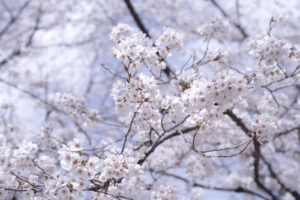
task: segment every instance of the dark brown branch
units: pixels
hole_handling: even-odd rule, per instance
[[[4,65],[13,58],[17,56],[21,55],[21,51],[22,50],[18,49],[16,50],[15,50],[7,57],[0,62],[0,67]]]
[[[5,34],[7,30],[8,32],[8,30],[17,20],[23,12],[25,8],[29,5],[30,1],[29,0],[25,2],[18,11],[16,15],[15,16],[11,16],[11,19],[10,20],[6,25],[0,32],[0,39],[4,34],[4,32]]]
[[[277,138],[287,134],[296,130],[300,130],[300,126],[296,127],[283,131],[276,134],[275,135],[273,139],[274,140]]]
[[[248,140],[241,143],[241,144],[230,147],[225,148],[215,149],[204,151],[200,151],[194,148],[196,147],[192,146],[192,150],[201,155],[208,158],[218,157],[219,158],[227,158],[236,156],[244,152],[250,144],[254,139],[254,137],[253,137]],[[206,155],[206,153],[222,151],[227,150],[234,149],[239,147],[243,145],[246,144],[241,150],[235,153],[227,155]],[[193,143],[194,145],[194,142]]]
[[[149,150],[145,152],[144,157],[139,160],[138,163],[138,164],[142,165],[149,155],[153,153],[158,146],[163,143],[167,140],[176,136],[178,136],[182,134],[185,134],[198,129],[200,127],[196,126],[194,127],[186,128],[180,131],[176,131],[170,134],[160,138],[155,142]],[[223,113],[229,116],[249,137],[254,137],[252,136],[251,136],[250,131],[241,120],[241,119],[236,116],[231,110],[227,110]]]
[[[260,145],[260,143],[255,140],[254,139],[254,143],[253,141],[255,152],[254,150],[253,154],[255,160],[254,161],[254,180],[258,187],[260,188],[272,197],[273,200],[275,200],[277,199],[275,195],[263,184],[261,182],[259,178],[260,176],[259,171],[260,167],[259,164],[261,156]]]
[[[152,38],[149,33],[142,21],[138,14],[134,8],[130,0],[124,0],[125,3],[130,13],[139,29],[149,38],[151,39]],[[168,65],[166,62],[167,66],[163,71],[167,76],[168,77],[170,77],[171,73],[175,76],[175,74]],[[166,61],[162,59],[162,61],[167,62]],[[158,55],[159,57],[159,54]]]
[[[270,164],[272,163],[267,162],[267,161],[263,155],[261,157],[263,162],[267,165],[269,171],[271,176],[278,182],[281,187],[282,188],[286,191],[290,193],[293,197],[295,197],[296,200],[300,200],[300,196],[298,192],[293,190],[292,190],[285,185],[280,179],[273,169],[272,165]]]
[[[16,189],[12,188],[0,187],[0,188],[8,191],[21,192],[29,191],[32,189]]]
[[[129,127],[126,134],[125,135],[124,141],[122,147],[122,149],[120,153],[122,154],[124,152],[127,140],[128,137],[131,131],[133,124],[134,121],[136,117],[138,111],[134,112],[133,116],[130,122]],[[137,110],[141,107],[142,103],[141,103],[138,108]]]
[[[145,152],[144,157],[139,160],[138,163],[140,165],[142,165],[148,157],[149,155],[153,153],[158,146],[163,143],[167,140],[176,136],[178,136],[182,134],[185,134],[198,129],[200,127],[196,126],[194,127],[186,128],[180,131],[176,131],[166,136],[159,138],[152,146],[149,150]]]
[[[238,126],[249,136],[251,137],[250,133],[251,133],[250,129],[248,129],[244,123],[243,123],[241,119],[236,116],[232,111],[228,109],[228,110],[225,111],[224,114],[229,116],[237,125]]]
[[[255,138],[253,141],[254,146],[254,150],[253,154],[254,158],[254,180],[258,187],[271,196],[273,200],[277,200],[277,197],[263,184],[261,182],[259,178],[260,177],[259,170],[259,164],[261,156],[260,145],[260,144]],[[229,116],[249,137],[250,135],[250,129],[248,129],[241,119],[236,116],[231,110],[227,110],[223,113]]]
[[[133,17],[135,22],[141,31],[146,34],[147,37],[151,38],[151,37],[148,31],[142,22],[140,18],[134,8],[131,2],[129,1],[131,0],[124,0],[125,3],[127,7],[130,12],[131,16]]]
[[[25,46],[26,48],[30,46],[31,46],[33,39],[35,35],[39,28],[39,26],[41,19],[41,7],[39,7],[38,11],[38,15],[35,21],[35,24],[32,31],[28,37],[27,42],[26,40]],[[20,56],[23,52],[21,47],[13,51],[5,58],[0,62],[0,67],[4,65],[9,62],[9,61],[15,57]],[[22,8],[22,10],[26,7],[28,6],[29,0]],[[4,30],[0,32],[0,38],[3,33],[4,35]]]

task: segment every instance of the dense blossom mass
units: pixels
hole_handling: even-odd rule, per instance
[[[188,0],[149,0],[145,1],[121,0],[103,1],[85,0],[78,2],[73,0],[57,1],[3,1],[1,7],[0,43],[4,48],[0,54],[0,79],[3,95],[0,100],[0,200],[176,200],[242,199],[251,200],[300,200],[300,77],[299,16],[294,11],[300,8],[300,4],[295,1],[290,7],[280,0],[276,3],[265,0],[260,2],[241,0],[224,2],[215,0],[196,1]],[[252,9],[265,13],[272,12],[257,19]],[[285,7],[287,14],[278,13],[275,9]]]

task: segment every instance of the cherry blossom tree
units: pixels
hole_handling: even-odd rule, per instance
[[[300,59],[299,14],[300,2],[277,0],[232,0],[228,1],[214,0],[109,0],[64,0],[0,0],[1,7],[0,20],[0,85],[1,89],[0,104],[0,200],[73,200],[77,199],[108,200],[118,199],[141,200],[194,200],[229,199],[300,200]]]

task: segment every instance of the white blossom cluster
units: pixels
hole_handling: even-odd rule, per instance
[[[124,194],[129,194],[136,195],[134,188],[141,184],[144,176],[141,166],[125,160],[122,155],[110,156],[104,159],[101,159],[95,156],[90,156],[83,154],[83,148],[81,140],[76,138],[65,145],[63,144],[57,152],[59,156],[59,167],[57,164],[57,160],[46,155],[38,155],[38,145],[24,140],[20,147],[14,149],[7,142],[5,136],[0,135],[0,151],[1,155],[0,160],[1,163],[0,168],[0,195],[1,199],[11,199],[14,195],[16,191],[23,191],[16,194],[18,199],[35,200],[51,200],[74,199],[88,198],[91,192],[85,192],[89,190],[93,191],[93,183],[98,183],[102,187],[107,188],[110,195],[100,194],[92,192],[93,199],[111,199],[111,196],[116,196]],[[9,190],[4,188],[10,188]]]
[[[211,170],[213,165],[211,159],[207,158],[200,158],[199,160],[199,157],[195,155],[192,155],[187,158],[187,173],[191,176],[199,179],[200,180],[204,180],[212,175],[212,170]]]
[[[56,93],[54,94],[50,94],[49,97],[49,101],[55,106],[65,112],[69,115],[74,119],[84,123],[84,124],[89,123],[91,123],[100,120],[99,112],[95,109],[89,109],[86,104],[84,100],[74,96],[68,93]]]
[[[268,65],[266,64],[262,64],[262,66],[258,67],[254,70],[253,80],[253,84],[256,86],[260,86],[269,84],[270,83],[275,82],[283,78],[284,78],[285,74],[284,73],[280,68],[279,64],[272,64]]]
[[[200,35],[206,40],[208,40],[213,37],[218,38],[222,36],[222,38],[227,31],[228,31],[229,25],[228,21],[227,21],[223,19],[218,17],[210,20],[210,21],[199,28],[197,30]]]
[[[151,145],[151,141],[159,141],[173,125],[184,127],[192,125],[199,127],[201,134],[210,134],[207,139],[197,139],[196,145],[201,144],[201,140],[205,141],[216,140],[215,136],[210,132],[222,127],[222,121],[230,120],[224,117],[226,112],[236,105],[242,110],[243,101],[251,92],[252,84],[259,86],[281,79],[284,74],[281,68],[276,61],[262,63],[252,76],[248,76],[234,69],[230,69],[231,63],[227,54],[220,50],[209,51],[203,63],[216,62],[221,66],[213,76],[205,76],[194,67],[177,73],[176,77],[167,84],[163,83],[155,76],[150,76],[136,70],[134,76],[129,76],[127,80],[115,82],[112,93],[115,103],[116,113],[130,126],[129,130],[133,130],[130,137],[137,136],[137,143],[145,144],[139,151],[148,149],[146,144]],[[195,136],[182,134],[181,142],[173,140],[164,143],[163,147],[157,148],[148,162],[150,168],[159,171],[176,166],[179,159],[183,159],[187,174],[198,180],[208,181],[213,174],[214,162],[209,158],[203,158],[199,160],[198,153],[184,158]],[[256,140],[261,144],[272,139],[277,128],[274,117],[270,115],[271,111],[264,110],[268,113],[243,116],[243,120],[250,131],[245,134],[253,138],[247,143],[241,143],[247,147],[242,152],[246,150],[251,140]],[[159,51],[160,55],[166,56],[169,50],[182,48],[180,35],[167,28],[164,33],[155,44],[157,48],[161,50],[162,46],[166,47],[165,52]],[[104,182],[110,178],[117,180],[122,176],[126,177],[126,167],[119,172],[123,157],[115,157],[104,167],[108,169],[101,176]],[[228,180],[219,183],[222,185],[227,185],[233,188],[240,186],[251,189],[255,188],[252,177],[246,176],[240,179],[236,173],[230,173]],[[177,191],[171,186],[160,186],[159,191],[152,191],[151,199],[177,199]],[[214,22],[209,26],[203,27],[202,35],[207,30],[206,39],[223,33],[226,29],[226,22],[221,27]],[[221,143],[230,144],[235,135],[225,139],[220,139],[220,147],[225,147]],[[203,199],[203,192],[192,194],[192,199]],[[280,42],[270,48],[274,49],[289,46]],[[214,157],[223,156],[222,152],[208,154]],[[269,60],[275,58],[264,53],[263,59]],[[226,132],[235,133],[234,129],[228,125]],[[204,149],[210,149],[211,145],[204,145]],[[127,41],[126,37],[121,36],[121,41]],[[289,47],[282,54],[288,52],[287,57],[289,57]],[[111,168],[117,162],[117,170]],[[259,49],[264,44],[258,43]],[[267,47],[263,49],[269,52]],[[259,111],[265,112],[258,107]],[[253,49],[258,48],[252,45]],[[204,152],[202,156],[207,156]]]
[[[264,34],[258,34],[254,36],[249,40],[250,55],[251,54],[263,60],[268,64],[278,63],[289,57],[291,52],[291,46],[287,43],[283,41],[278,39],[272,35]]]
[[[262,114],[254,116],[252,120],[251,121],[252,124],[248,127],[251,127],[251,131],[255,134],[259,141],[263,142],[265,141],[269,141],[273,138],[273,134],[276,130],[278,127],[275,120],[273,119],[275,118],[265,113]]]
[[[201,188],[194,188],[192,191],[192,199],[190,200],[204,200],[204,196],[203,191]]]
[[[193,119],[206,122],[222,116],[224,111],[230,107],[234,102],[239,100],[239,99],[247,90],[247,80],[243,77],[236,73],[228,71],[220,71],[215,78],[210,80],[205,78],[198,80],[191,80],[191,82],[185,82],[190,85],[189,87],[181,97],[187,102],[186,107],[186,112],[193,114],[192,117]]]
[[[165,28],[165,29],[162,35],[158,38],[156,42],[155,43],[157,47],[158,45],[159,50],[159,54],[163,57],[164,57],[168,56],[169,52],[173,50],[177,50],[178,51],[182,50],[183,42],[183,35],[170,28]]]
[[[110,181],[111,183],[108,189],[108,192],[116,196],[122,196],[123,193],[129,196],[135,197],[137,195],[136,192],[144,189],[142,185],[144,178],[144,174],[143,170],[141,166],[129,160],[125,160],[122,155],[117,155],[115,156],[113,155],[106,158],[103,162],[103,167],[102,172],[99,177],[99,180],[103,182]]]
[[[122,83],[121,81],[117,81],[114,85],[112,94],[115,100],[116,112],[123,117],[132,118],[134,112],[137,112],[135,119],[135,124],[140,136],[145,137],[145,133],[152,127],[159,132],[163,132],[164,127],[161,126],[161,117],[164,115],[165,122],[170,122],[172,121],[179,122],[188,116],[190,116],[189,121],[191,123],[205,126],[209,124],[210,121],[223,116],[223,112],[240,99],[247,90],[247,81],[245,78],[234,72],[226,71],[222,71],[213,79],[209,79],[196,74],[194,78],[190,77],[186,78],[184,75],[177,77],[180,79],[179,83],[174,82],[175,86],[177,83],[184,90],[181,95],[174,94],[172,95],[163,95],[160,87],[156,85],[154,79],[140,73],[128,82]],[[162,109],[165,113],[161,113]]]
[[[239,107],[242,113],[243,105],[249,106],[243,100],[248,95],[252,81],[258,86],[282,78],[282,72],[276,61],[263,63],[261,71],[256,71],[252,78],[229,68],[230,64],[225,53],[219,50],[209,51],[206,60],[217,61],[219,66],[227,66],[210,76],[206,76],[194,66],[177,74],[167,83],[162,83],[159,78],[139,71],[140,64],[145,63],[150,69],[154,65],[163,63],[162,58],[167,56],[173,50],[180,50],[182,46],[182,36],[170,28],[166,28],[164,33],[154,43],[142,33],[122,23],[114,28],[111,34],[111,38],[116,44],[114,51],[115,55],[124,63],[128,78],[123,81],[119,80],[114,83],[112,93],[115,104],[115,111],[129,128],[126,136],[136,139],[137,145],[142,144],[134,154],[124,141],[122,150],[117,147],[112,151],[103,155],[86,153],[83,140],[75,137],[68,141],[71,136],[61,140],[52,137],[49,130],[39,136],[36,143],[25,141],[17,147],[7,143],[6,137],[1,135],[0,140],[1,166],[0,195],[4,198],[12,197],[15,190],[21,190],[25,192],[18,192],[18,198],[35,200],[44,199],[54,200],[83,198],[111,200],[118,197],[135,198],[139,195],[147,195],[142,191],[148,187],[144,170],[150,168],[155,173],[160,173],[164,170],[178,165],[178,159],[185,161],[180,166],[185,167],[187,175],[201,181],[208,181],[213,175],[215,162],[209,158],[199,157],[197,153],[186,156],[192,144],[194,149],[199,146],[210,147],[209,141],[220,141],[220,147],[223,147],[222,143],[229,143],[234,136],[230,136],[226,139],[216,139],[211,132],[215,131],[220,134],[218,128],[222,127],[222,123],[229,120],[224,117],[227,110],[243,102]],[[263,114],[244,115],[243,120],[250,131],[249,135],[262,144],[272,139],[277,128],[277,124],[270,111],[258,106],[257,110]],[[84,121],[94,121],[98,119],[97,112],[89,110],[84,100],[67,93],[58,93],[49,97],[51,103],[58,109],[71,115],[74,119]],[[176,187],[169,185],[160,185],[158,190],[148,192],[148,197],[154,200],[175,200],[179,198]],[[155,140],[157,145],[162,137],[174,130],[182,135],[181,139],[166,141],[163,146],[157,148],[147,163],[147,167],[142,167],[141,162],[148,157],[143,151],[149,152]],[[219,183],[233,188],[241,186],[247,188],[253,188],[252,179],[247,176],[240,180],[236,173],[230,173],[227,180]],[[177,129],[191,126],[198,127],[200,134],[211,134],[204,139],[190,134],[185,135]],[[193,200],[204,200],[203,190],[199,189],[192,192],[190,196]],[[211,31],[209,38],[225,28],[213,29],[212,25],[205,28]],[[234,132],[233,128],[224,126],[223,127],[230,134]],[[265,53],[263,58],[274,59]],[[265,81],[257,84],[259,77]],[[273,184],[271,180],[265,180],[269,185]],[[271,101],[264,96],[262,101]],[[278,43],[273,48],[280,48]],[[17,185],[21,181],[23,185]],[[97,150],[92,148],[92,152]]]
[[[230,67],[232,63],[231,62],[230,57],[228,52],[220,49],[214,49],[212,50],[207,52],[207,54],[206,59],[202,62],[206,62],[208,63],[213,62],[211,63],[216,63],[216,68],[224,69],[225,68]]]
[[[0,199],[11,199],[14,194],[14,190],[5,190],[5,188],[19,188],[19,181],[17,177],[21,176],[27,176],[29,180],[33,181],[33,183],[37,182],[38,177],[33,174],[36,172],[35,166],[33,160],[35,159],[38,149],[37,145],[27,141],[23,141],[23,143],[17,148],[13,150],[7,142],[5,135],[0,135],[0,154],[1,152],[0,161],[1,162],[0,169]],[[30,199],[34,195],[34,191],[28,189],[23,193],[19,193],[18,196],[21,199]],[[29,181],[24,183],[24,188],[30,188]]]
[[[127,25],[123,24],[118,24],[118,26],[114,27],[110,35],[111,40],[117,45],[113,49],[114,54],[118,59],[124,63],[126,69],[129,73],[133,74],[139,69],[141,64],[143,63],[152,70],[156,72],[161,72],[159,71],[166,68],[166,64],[163,60],[163,58],[169,55],[172,50],[178,50],[178,51],[182,49],[182,45],[183,36],[170,28],[166,28],[163,34],[154,42],[139,30],[134,29]]]
[[[166,186],[162,185],[158,188],[160,189],[157,191],[152,192],[151,196],[151,200],[173,200],[177,199],[177,192],[176,188],[173,187],[168,185]]]
[[[113,52],[117,59],[118,59],[124,63],[128,71],[133,74],[138,70],[142,62],[146,63],[148,66],[156,71],[160,71],[160,70],[165,68],[165,63],[161,60],[157,54],[157,48],[153,46],[153,42],[148,38],[141,31],[134,29],[127,25],[123,24],[119,24],[118,26],[114,27],[110,35],[111,40],[115,42],[116,46],[113,48]]]
[[[138,75],[129,82],[125,83],[118,81],[114,84],[113,94],[116,105],[116,111],[121,114],[128,113],[128,110],[135,111],[140,104],[143,103],[139,112],[145,114],[144,118],[149,118],[151,114],[149,111],[143,112],[143,108],[152,108],[152,111],[159,110],[159,108],[165,109],[174,121],[180,121],[188,114],[193,114],[192,111],[197,110],[204,112],[215,110],[222,112],[231,106],[232,99],[238,99],[234,97],[239,96],[245,92],[247,87],[247,80],[236,73],[229,71],[222,71],[216,75],[215,79],[210,80],[204,77],[199,77],[193,81],[191,77],[197,76],[197,72],[190,70],[185,72],[179,77],[181,86],[182,85],[184,89],[184,94],[172,96],[165,95],[163,99],[160,89],[157,85],[155,85],[154,77],[151,78],[142,74]],[[158,102],[162,102],[159,107]],[[160,113],[156,112],[156,116]]]
[[[136,111],[139,105],[143,104],[144,107],[150,104],[153,106],[158,103],[159,95],[158,90],[153,77],[149,77],[143,74],[139,74],[128,82],[122,83],[122,81],[118,81],[114,84],[112,94],[114,98],[116,105],[116,109],[117,113],[123,114],[127,113],[128,114],[132,112]],[[150,114],[148,111],[148,116]],[[143,114],[147,115],[147,113]]]
[[[15,116],[16,112],[24,112],[21,105],[4,101],[0,105],[0,200],[204,200],[212,197],[208,190],[228,192],[231,199],[246,199],[299,200],[300,193],[300,153],[300,50],[295,43],[299,42],[297,32],[276,30],[280,26],[299,29],[298,20],[275,24],[282,19],[271,17],[267,33],[252,35],[263,31],[247,18],[248,4],[257,5],[248,0],[225,5],[222,1],[162,0],[150,1],[82,0],[77,8],[76,0],[63,1],[76,12],[59,19],[61,24],[68,23],[62,31],[74,36],[72,27],[78,25],[83,29],[76,37],[83,40],[73,43],[65,38],[50,47],[74,48],[73,55],[77,55],[78,46],[88,52],[78,65],[91,64],[90,68],[83,68],[79,75],[83,79],[90,75],[85,95],[88,99],[65,93],[50,94],[46,100],[38,96],[43,89],[47,95],[48,83],[53,91],[52,81],[30,80],[29,87],[39,89],[33,93],[27,89],[27,83],[18,84],[19,69],[6,74],[4,67],[33,61],[32,53],[40,54],[35,49],[49,49],[44,47],[53,33],[47,31],[54,27],[60,29],[52,20],[54,13],[47,10],[49,4],[59,8],[60,0],[44,0],[42,6],[34,1],[26,3],[16,15],[9,15],[11,4],[3,2],[0,6],[4,14],[0,13],[4,29],[0,31],[0,43],[6,48],[7,29],[14,34],[15,20],[22,25],[23,20],[19,15],[27,19],[28,15],[35,13],[36,20],[33,32],[25,43],[26,49],[12,48],[12,54],[8,51],[1,55],[0,67],[3,74],[0,78],[0,86],[8,90],[11,96],[27,95],[22,101],[38,100],[40,105],[39,122],[22,124],[26,115]],[[109,80],[95,68],[101,62],[113,63],[107,53],[108,36],[113,43],[112,53],[120,62],[114,65],[124,71],[106,69],[115,77]],[[136,24],[137,28],[117,22],[129,20],[126,15]],[[31,20],[26,21],[26,27],[22,41],[31,28],[27,26]],[[27,12],[27,7],[42,9],[38,12]],[[88,20],[82,20],[77,12],[83,11]],[[90,104],[98,104],[99,110],[89,108]],[[183,54],[170,57],[175,50]],[[6,27],[4,23],[7,17],[12,17]],[[155,29],[163,27],[158,22],[164,22],[164,31]],[[157,16],[149,18],[148,14],[156,12]],[[36,132],[36,124],[44,129]],[[272,0],[258,1],[264,5]],[[189,21],[200,16],[206,16],[198,20]],[[186,16],[186,9],[192,17]],[[96,53],[90,54],[90,47]],[[110,11],[112,4],[116,10]],[[112,23],[104,23],[109,18]],[[189,40],[184,45],[183,38]],[[104,32],[100,25],[107,28]],[[297,6],[289,2],[290,7]],[[30,51],[32,45],[36,51]],[[176,17],[169,15],[176,12]],[[92,28],[94,32],[85,31]]]
[[[188,192],[191,194],[191,198],[185,197],[182,198],[182,200],[203,200],[205,199],[203,190],[200,188],[194,188],[190,191]]]
[[[128,167],[122,156],[121,155],[119,156],[111,156],[105,159],[103,164],[104,170],[101,175],[100,178],[100,180],[104,182],[111,178],[117,180],[125,176],[128,172]]]

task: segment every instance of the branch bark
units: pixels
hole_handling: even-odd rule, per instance
[[[130,0],[124,0],[125,3],[130,13],[139,29],[149,38],[152,38],[148,31],[146,27],[143,23],[140,17],[136,11]],[[166,75],[169,79],[171,74],[171,72],[174,76],[175,74],[168,65],[166,61],[163,58],[162,62],[163,60],[167,65],[165,69],[163,71]]]
[[[277,198],[272,192],[272,191],[267,188],[260,180],[259,167],[260,167],[259,165],[261,154],[260,148],[260,144],[255,138],[253,141],[254,146],[254,150],[253,154],[254,158],[254,178],[255,182],[259,188],[265,192],[272,197],[273,200],[277,200]],[[229,116],[249,137],[250,135],[250,129],[246,127],[246,126],[241,119],[236,116],[231,110],[227,110],[223,113]]]
[[[188,133],[192,131],[196,130],[200,127],[196,126],[194,127],[186,128],[180,131],[176,131],[170,134],[159,139],[153,144],[149,150],[145,152],[144,157],[140,159],[137,163],[137,164],[142,165],[145,161],[155,150],[159,145],[163,143],[167,140],[176,136],[183,134]]]

